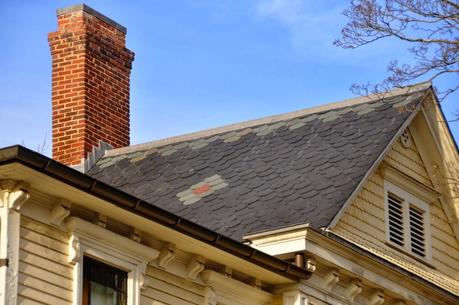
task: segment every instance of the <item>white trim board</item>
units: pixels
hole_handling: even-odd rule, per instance
[[[145,283],[145,276],[147,265],[159,255],[159,251],[141,244],[91,223],[75,217],[71,217],[65,222],[70,234],[69,245],[69,255],[68,259],[70,263],[74,264],[73,277],[73,304],[79,305],[82,304],[83,260],[84,256],[88,256],[100,261],[128,272],[127,295],[127,305],[140,305],[140,291]]]

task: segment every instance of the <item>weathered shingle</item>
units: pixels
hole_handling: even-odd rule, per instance
[[[409,107],[420,102],[424,92],[418,92],[369,101],[361,104],[335,108],[317,113],[310,113],[291,118],[263,123],[179,142],[167,142],[163,145],[142,145],[136,148],[112,152],[101,159],[88,173],[96,178],[208,228],[238,240],[250,233],[305,223],[317,228],[326,227],[412,112]]]

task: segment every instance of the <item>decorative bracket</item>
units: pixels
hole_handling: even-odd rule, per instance
[[[312,258],[307,258],[305,262],[305,269],[311,273],[313,273],[316,269],[316,263],[314,259]]]
[[[187,274],[190,279],[195,279],[202,270],[203,272],[205,265],[205,259],[202,257],[198,255],[196,255],[192,257],[192,258],[189,262],[187,268]]]
[[[94,222],[95,222],[95,224],[103,228],[106,228],[107,222],[107,216],[99,213],[98,212],[97,217]]]
[[[130,235],[130,238],[135,241],[140,243],[142,240],[142,235],[141,231],[135,228],[132,228]]]
[[[12,180],[2,180],[0,183],[0,189],[2,198],[1,199],[1,204],[8,207],[9,209],[13,209],[19,211],[23,205],[30,197],[29,193],[27,191],[29,185],[22,181],[16,182]]]
[[[309,304],[307,296],[303,293],[299,291],[291,291],[283,293],[283,304],[286,305],[307,305]]]
[[[260,290],[262,286],[262,282],[261,280],[257,278],[253,278],[251,282],[252,286],[255,287],[255,288]]]
[[[157,263],[158,267],[165,269],[166,269],[168,265],[175,257],[175,244],[171,243],[165,243],[157,259]]]
[[[66,217],[70,215],[70,209],[71,203],[63,199],[62,198],[59,202],[54,205],[50,212],[51,223],[57,226],[59,226]]]
[[[73,265],[80,261],[81,255],[81,247],[79,239],[77,236],[72,234],[69,241],[69,245],[68,262]]]
[[[329,291],[331,291],[335,285],[339,282],[339,270],[337,269],[332,269],[325,275],[324,280],[324,288]]]
[[[351,282],[346,288],[346,289],[345,293],[348,300],[353,301],[356,296],[362,292],[362,285],[361,280],[357,279],[355,279],[351,281]]]
[[[367,304],[368,305],[379,305],[383,304],[385,299],[384,297],[384,293],[383,291],[378,289],[370,296],[368,301]]]
[[[229,266],[224,266],[222,270],[222,272],[226,277],[231,278],[232,278],[233,271],[232,268],[228,267]]]
[[[18,280],[19,266],[20,223],[20,211],[23,205],[30,197],[27,191],[29,185],[21,181],[7,180],[0,180],[0,221],[1,225],[0,236],[0,262],[1,266],[0,271],[0,303],[5,304],[12,305],[17,303]]]
[[[147,263],[143,263],[138,266],[139,274],[140,280],[139,278],[140,285],[139,285],[141,290],[144,290],[148,284],[149,282],[147,276],[146,278]]]

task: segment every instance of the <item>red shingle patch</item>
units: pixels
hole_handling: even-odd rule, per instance
[[[210,190],[210,186],[207,184],[205,184],[201,186],[192,190],[193,193],[197,195],[203,194],[204,193]]]

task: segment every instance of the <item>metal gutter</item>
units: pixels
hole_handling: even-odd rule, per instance
[[[459,304],[459,296],[443,288],[436,285],[421,277],[416,274],[404,269],[393,263],[366,250],[356,245],[334,233],[331,231],[313,228],[310,227],[310,229],[326,238],[335,242],[349,249],[358,254],[374,261],[396,272],[408,277],[416,282],[433,290],[444,296],[453,300]]]
[[[312,273],[306,270],[243,244],[185,219],[124,192],[78,171],[22,146],[17,145],[0,149],[0,166],[17,162],[59,180],[87,193],[107,201],[117,206],[158,223],[215,247],[280,275],[295,280],[311,278]]]

